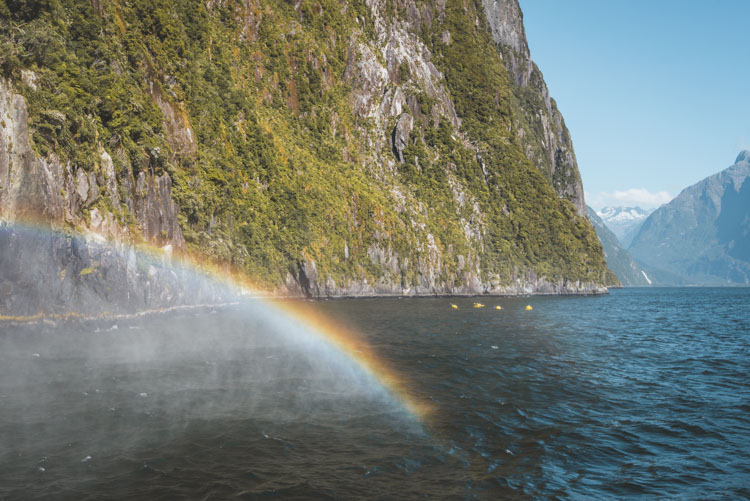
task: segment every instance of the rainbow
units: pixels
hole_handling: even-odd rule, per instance
[[[182,269],[225,286],[239,295],[260,302],[264,308],[300,323],[308,332],[351,361],[368,376],[382,386],[404,409],[418,420],[423,421],[432,411],[432,406],[420,399],[410,391],[406,382],[399,374],[386,364],[361,336],[337,324],[304,302],[264,291],[253,284],[249,278],[237,269],[185,252],[173,253],[169,250],[142,243],[136,245],[127,243],[134,246],[138,255],[154,261],[162,261],[169,253],[169,266]],[[29,316],[0,316],[0,326],[4,323],[18,324],[29,323],[41,323],[54,324],[59,321],[127,318],[166,312],[178,309],[207,307],[212,305],[196,304],[150,310],[133,314],[118,314],[106,312],[93,316],[85,316],[75,312],[61,314],[40,312]],[[21,228],[53,233],[61,233],[43,223],[3,223],[6,228]],[[120,242],[107,241],[101,235],[77,233],[81,236],[93,238],[98,244],[112,246]]]
[[[300,301],[286,301],[272,304],[265,300],[267,305],[296,319],[317,335],[322,338],[337,350],[352,360],[364,371],[388,390],[390,394],[396,398],[407,411],[422,422],[433,410],[431,405],[418,399],[409,389],[405,380],[401,377],[381,359],[375,351],[358,335],[338,325]]]

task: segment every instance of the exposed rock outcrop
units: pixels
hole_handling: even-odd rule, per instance
[[[121,202],[126,205],[129,213],[133,215],[140,234],[149,242],[159,246],[169,244],[176,248],[184,248],[184,241],[177,219],[178,209],[172,199],[170,178],[167,173],[139,172],[135,181],[129,164],[121,180],[116,177],[112,156],[101,148],[97,171],[89,172],[62,161],[55,154],[42,159],[32,150],[28,126],[28,114],[24,97],[13,92],[12,85],[0,78],[0,202],[0,219],[7,222],[36,223],[43,222],[54,228],[73,228],[93,230],[108,238],[129,240],[137,235],[131,235],[121,209]]]
[[[170,175],[140,172],[134,184],[129,167],[124,178],[118,181],[111,156],[102,149],[97,172],[87,172],[55,157],[41,158],[31,149],[26,105],[23,97],[13,92],[8,82],[0,80],[0,314],[29,315],[39,312],[95,314],[104,311],[129,312],[188,303],[217,300],[228,297],[226,292],[183,271],[178,277],[170,263],[139,255],[134,248],[134,237],[143,237],[154,245],[165,246],[167,250],[184,248],[184,240],[177,221],[178,210],[172,199]],[[134,217],[138,234],[133,236],[121,211],[121,201]],[[79,234],[67,233],[65,229],[75,230]]]
[[[407,113],[403,113],[397,120],[392,135],[393,149],[399,161],[403,163],[404,159],[403,153],[408,143],[413,126],[413,119],[411,115]]]
[[[523,22],[523,15],[517,0],[482,0],[482,5],[484,9],[492,36],[496,43],[509,49],[506,60],[506,65],[517,86],[526,87],[529,83],[533,67]]]
[[[456,295],[485,295],[508,296],[535,294],[563,295],[568,294],[607,294],[607,287],[600,282],[572,281],[564,279],[551,281],[529,269],[525,274],[516,272],[510,285],[498,279],[488,282],[483,279],[481,272],[474,263],[459,255],[459,261],[465,263],[460,271],[446,279],[441,262],[442,255],[433,243],[424,257],[419,259],[416,275],[407,282],[404,278],[413,272],[414,267],[407,258],[400,258],[396,253],[388,252],[377,246],[371,247],[368,252],[374,264],[387,271],[376,281],[371,283],[366,280],[347,280],[339,284],[329,277],[324,283],[320,282],[315,262],[308,258],[288,273],[285,290],[279,292],[309,297],[409,296]]]
[[[541,72],[531,58],[523,24],[523,16],[517,0],[482,0],[490,31],[502,53],[505,64],[514,81],[513,91],[522,113],[519,135],[526,155],[542,172],[552,184],[560,197],[570,200],[575,206],[579,215],[586,216],[584,193],[571,138],[562,116],[550,94]]]

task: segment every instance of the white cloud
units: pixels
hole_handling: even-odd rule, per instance
[[[612,196],[623,203],[635,203],[639,205],[650,206],[657,206],[669,202],[673,197],[665,190],[654,192],[650,192],[646,189],[640,188],[633,188],[623,191],[615,191]]]
[[[620,190],[609,192],[585,193],[585,197],[588,204],[597,209],[608,206],[638,206],[642,208],[648,208],[657,207],[672,200],[673,196],[664,190],[652,192],[644,188],[630,188],[632,189]]]

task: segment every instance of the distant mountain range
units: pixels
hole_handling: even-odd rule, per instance
[[[634,258],[645,265],[663,271],[658,282],[668,285],[731,285],[750,284],[750,151],[742,151],[732,166],[685,189],[672,201],[653,212],[642,224],[628,249]]]
[[[592,208],[587,206],[588,216],[595,229],[600,241],[601,241],[608,268],[618,277],[623,286],[645,286],[652,285],[652,279],[642,267],[637,263],[626,249],[622,246],[615,233],[612,231]],[[642,209],[634,208],[640,211]]]
[[[638,231],[641,225],[653,211],[653,209],[643,209],[639,207],[606,207],[596,212],[596,213],[606,225],[616,236],[623,247],[627,248]]]

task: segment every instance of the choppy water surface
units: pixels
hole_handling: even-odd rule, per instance
[[[312,307],[357,331],[418,397],[433,404],[432,413],[420,423],[368,375],[322,342],[287,333],[260,308],[243,306],[214,311],[185,312],[114,323],[79,326],[70,331],[46,327],[6,328],[0,335],[0,499],[53,498],[232,498],[507,498],[562,497],[598,499],[632,497],[736,499],[750,497],[750,289],[625,289],[603,297],[483,298],[486,308],[472,308],[473,299],[377,299],[316,302]]]

